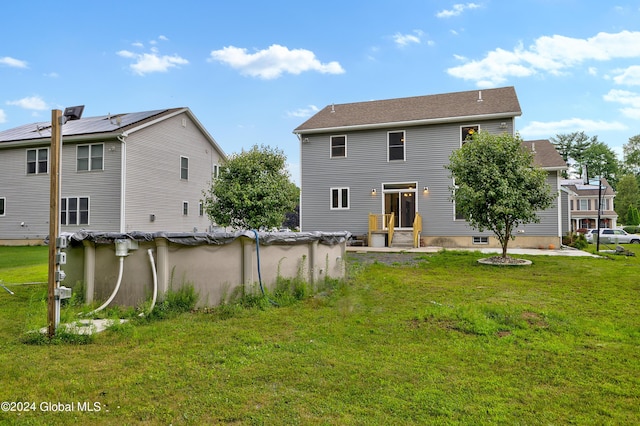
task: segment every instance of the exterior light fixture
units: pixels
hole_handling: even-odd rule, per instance
[[[375,190],[377,189],[373,188],[371,190],[371,195],[375,195],[377,191]]]
[[[427,186],[426,186],[423,188],[423,192],[426,193],[430,192],[429,191],[429,187]]]

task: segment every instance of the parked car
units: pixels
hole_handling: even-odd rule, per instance
[[[640,244],[640,235],[634,234],[630,234],[621,229],[601,228],[600,231],[600,243],[607,244],[625,244],[629,243]],[[591,243],[596,242],[597,229],[596,229],[586,234],[587,240]]]
[[[598,232],[597,228],[595,229],[585,229],[583,233],[584,233],[586,240],[590,243],[596,242],[595,241],[594,237],[597,232]]]

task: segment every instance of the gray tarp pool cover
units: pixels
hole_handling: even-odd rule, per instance
[[[85,240],[97,244],[111,244],[118,239],[131,239],[139,242],[150,241],[160,238],[165,239],[172,243],[191,246],[200,245],[221,245],[230,243],[239,238],[244,237],[255,240],[257,235],[252,231],[225,232],[215,233],[185,233],[163,232],[145,232],[135,231],[127,233],[119,233],[88,231],[62,234],[72,243],[80,243]],[[351,234],[345,230],[341,232],[258,232],[258,239],[260,244],[268,245],[303,244],[314,241],[331,246],[342,243],[350,238]]]

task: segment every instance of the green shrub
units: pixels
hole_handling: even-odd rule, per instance
[[[571,232],[573,233],[569,233],[562,238],[563,245],[569,246],[578,249],[582,250],[588,247],[588,243],[584,234],[579,233],[575,233]]]
[[[152,318],[167,318],[181,313],[188,312],[194,309],[199,298],[199,294],[195,290],[194,285],[188,283],[183,285],[177,290],[169,290],[165,295],[163,301],[157,304],[147,317]]]

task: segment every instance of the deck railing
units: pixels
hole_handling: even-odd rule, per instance
[[[372,239],[372,233],[377,232],[386,232],[388,235],[388,245],[390,246],[393,238],[395,217],[394,213],[386,214],[377,214],[369,213],[369,219],[368,244],[371,245]]]
[[[420,237],[422,230],[422,219],[420,214],[416,212],[413,224],[413,244],[414,248],[416,248],[420,247]]]

